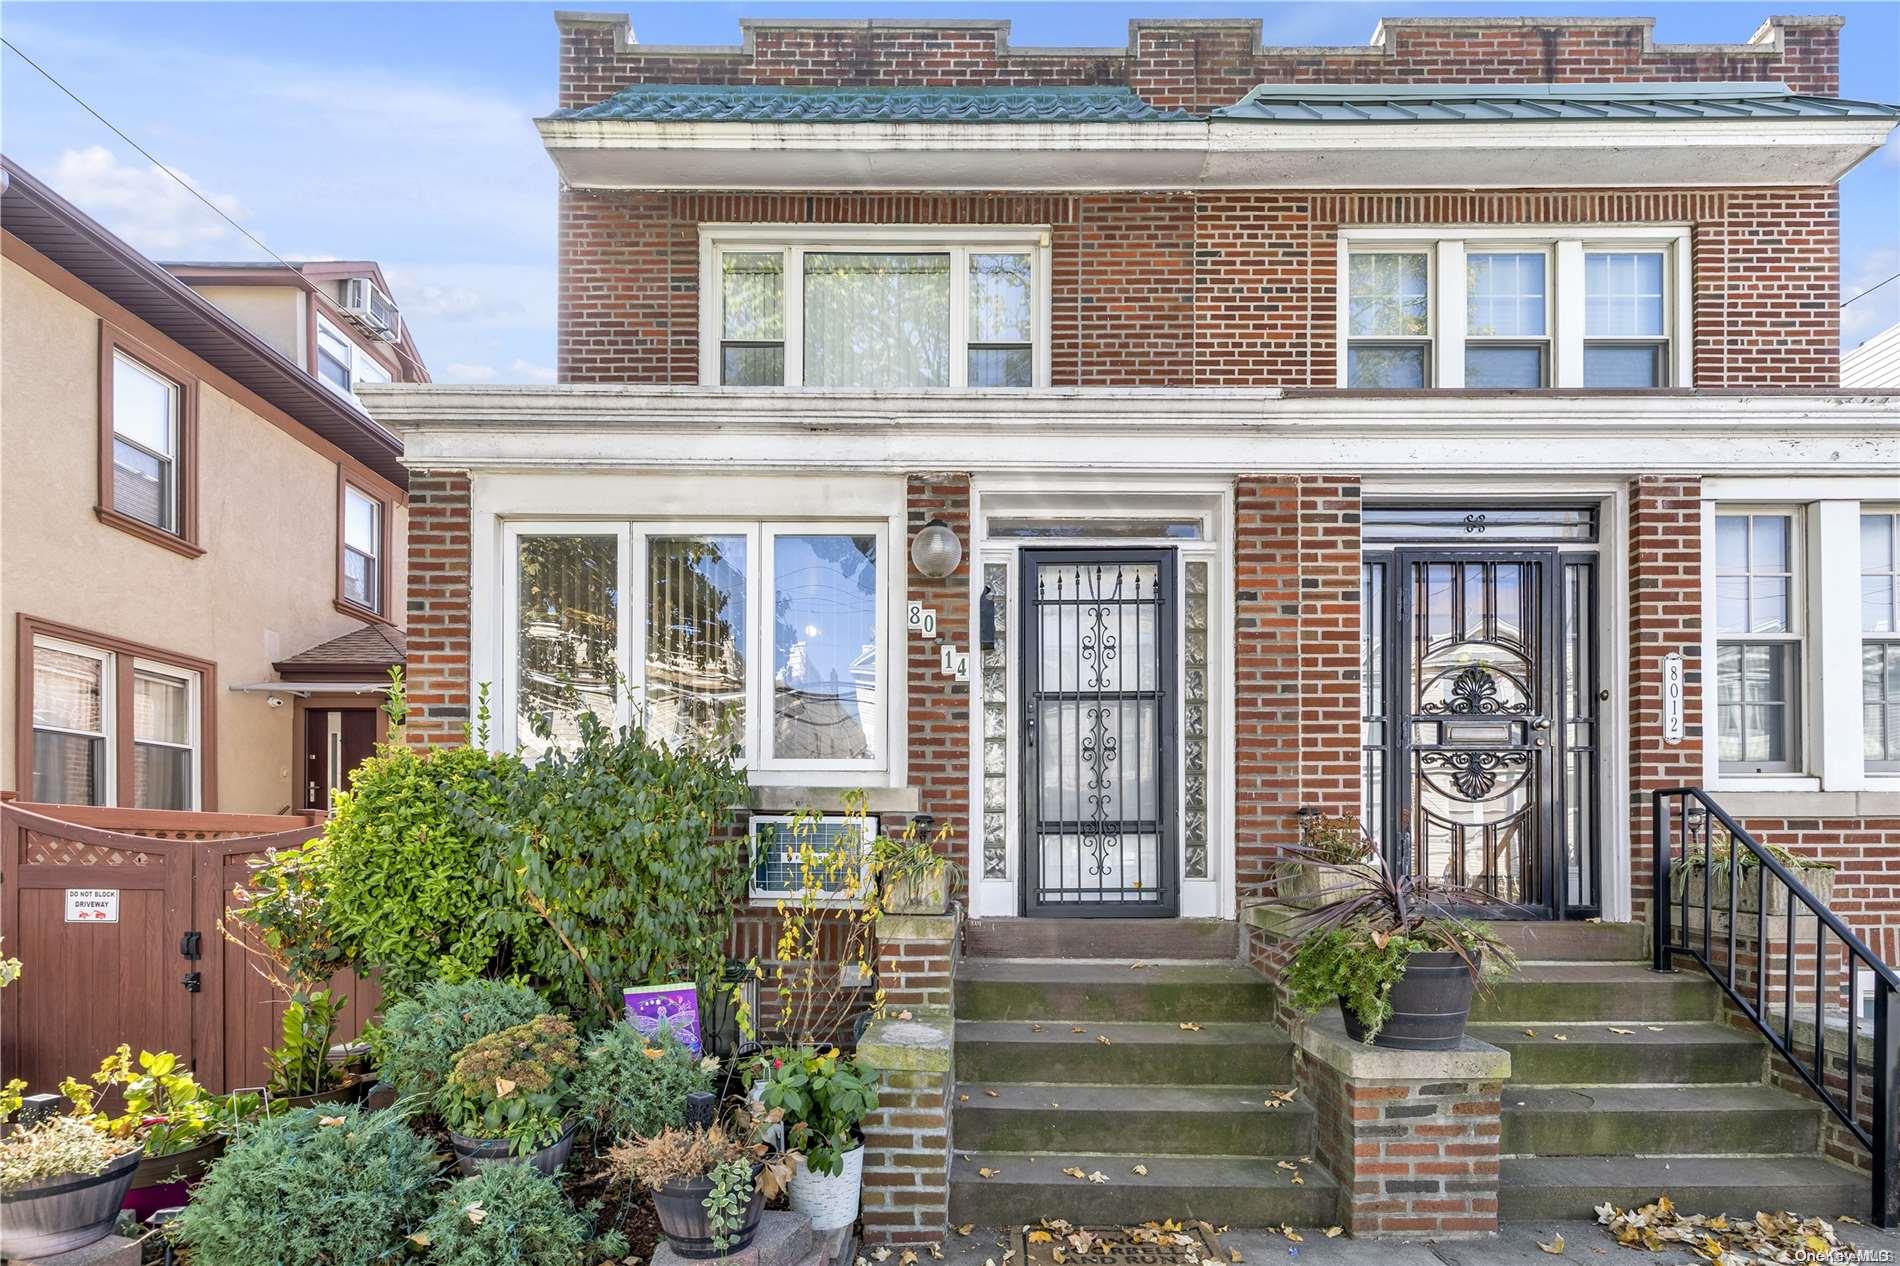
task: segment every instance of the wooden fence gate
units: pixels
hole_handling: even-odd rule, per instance
[[[0,1080],[23,1077],[32,1092],[51,1091],[65,1075],[84,1077],[123,1041],[135,1050],[169,1050],[188,1060],[200,1082],[215,1091],[261,1084],[265,1075],[265,1051],[276,1044],[283,1000],[218,928],[236,887],[247,879],[251,859],[312,839],[321,816],[205,813],[0,803],[0,929],[5,955],[21,960],[23,977],[0,993]],[[338,1041],[356,1036],[378,1002],[372,985],[343,972],[330,983],[350,999],[338,1028]]]

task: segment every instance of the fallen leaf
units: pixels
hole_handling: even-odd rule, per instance
[[[1000,1171],[989,1167],[981,1167],[978,1171],[980,1177],[984,1179],[992,1179],[997,1176]]]
[[[1095,1184],[1106,1184],[1109,1180],[1105,1174],[1098,1170],[1092,1171],[1086,1176],[1088,1181]]]
[[[1239,1250],[1235,1248],[1229,1247],[1228,1252],[1229,1261],[1233,1263],[1241,1263],[1245,1260]]]
[[[1060,1246],[1052,1246],[1050,1250],[1052,1261],[1059,1266],[1067,1260]]]
[[[1553,1036],[1555,1041],[1567,1042],[1569,1039],[1567,1034],[1555,1034]]]
[[[918,1260],[918,1256],[914,1249],[905,1249],[899,1258],[899,1266],[917,1266]]]
[[[974,1223],[966,1223],[955,1228],[956,1234],[962,1237],[968,1237],[974,1232]]]
[[[969,1102],[969,1095],[966,1093],[960,1093],[958,1097],[959,1102]]]
[[[1146,962],[1138,960],[1130,964],[1130,970],[1140,970],[1145,968],[1149,965]]]
[[[1343,1227],[1339,1226],[1331,1226],[1326,1228],[1324,1233],[1327,1239],[1337,1238],[1343,1233]]]
[[[1562,1255],[1565,1251],[1565,1242],[1563,1237],[1559,1232],[1550,1243],[1539,1241],[1537,1245],[1541,1251],[1553,1255]]]
[[[431,1238],[427,1233],[419,1232],[405,1237],[411,1242],[420,1247],[428,1247],[431,1243]]]
[[[1086,1180],[1087,1176],[1086,1172],[1078,1167],[1071,1166],[1063,1168],[1061,1172],[1065,1175],[1078,1180]]]
[[[1646,1028],[1652,1032],[1664,1032],[1665,1030],[1663,1026],[1659,1025],[1647,1025]]]
[[[941,1242],[932,1242],[927,1247],[930,1257],[935,1260],[943,1260],[944,1254]]]
[[[1027,1236],[1027,1241],[1032,1244],[1047,1243],[1053,1243],[1055,1238],[1053,1234],[1046,1230],[1037,1229],[1029,1232]]]
[[[319,1123],[320,1127],[331,1127],[340,1126],[346,1124],[347,1118],[339,1115],[340,1116],[326,1116],[320,1117]]]
[[[1198,1032],[1202,1031],[1202,1025],[1195,1022],[1181,1022],[1178,1027],[1181,1031]]]
[[[648,1046],[643,1046],[642,1051],[643,1056],[651,1061],[657,1061],[663,1059],[666,1053],[664,1049],[660,1047]]]
[[[1283,1236],[1290,1241],[1294,1243],[1299,1243],[1303,1242],[1303,1237],[1289,1225],[1282,1223],[1280,1230]]]
[[[1279,1168],[1292,1171],[1297,1171],[1297,1166],[1293,1163],[1286,1160],[1278,1160],[1275,1165]]]
[[[1000,1096],[998,1092],[993,1089],[985,1089],[983,1092],[986,1097],[995,1098],[999,1098]]]
[[[888,1259],[891,1255],[891,1249],[887,1247],[881,1247],[873,1251],[873,1257],[875,1261],[882,1262]]]
[[[1044,1031],[1044,1026],[1040,1023],[1033,1022],[1029,1025],[1031,1032],[1039,1033]]]
[[[1096,1040],[1099,1044],[1106,1046],[1112,1045],[1111,1041],[1106,1035],[1097,1035]]]
[[[1144,1177],[1148,1175],[1148,1167],[1144,1164],[1136,1164],[1131,1167],[1131,1171],[1134,1175]]]
[[[476,1201],[464,1206],[463,1214],[472,1225],[480,1226],[484,1221],[487,1215],[480,1202]]]
[[[1523,1034],[1528,1037],[1534,1037],[1538,1035],[1535,1029],[1527,1028],[1522,1030]]]
[[[1073,1034],[1081,1034],[1087,1031],[1085,1027],[1081,1026],[1075,1026],[1070,1029]]]
[[[506,1078],[497,1077],[495,1081],[496,1098],[505,1099],[517,1088],[517,1082]]]
[[[1634,1035],[1635,1030],[1610,1026],[1608,1031],[1614,1034],[1627,1036]]]
[[[896,1018],[901,1021],[909,1021],[913,1019],[913,1015],[911,1011],[907,1010],[898,1011]]]

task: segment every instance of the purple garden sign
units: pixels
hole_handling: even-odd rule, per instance
[[[697,989],[693,982],[627,987],[622,992],[628,1020],[639,1032],[651,1037],[664,1025],[697,1057],[701,1054]]]

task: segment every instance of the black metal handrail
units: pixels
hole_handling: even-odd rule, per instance
[[[1900,977],[1815,895],[1700,788],[1682,787],[1655,791],[1652,796],[1653,849],[1653,968],[1672,972],[1677,954],[1697,961],[1818,1098],[1872,1154],[1873,1220],[1882,1227],[1900,1226],[1900,1031],[1894,1024]],[[1827,936],[1839,940],[1847,964],[1845,1094],[1830,1085],[1826,1070],[1828,974]],[[1814,926],[1814,1036],[1811,1062],[1805,1062],[1795,1048],[1793,1017],[1795,1011],[1797,920],[1803,910]],[[1740,850],[1745,848],[1755,863],[1754,999],[1737,987],[1737,916],[1742,877]],[[1857,1003],[1862,969],[1873,981],[1873,1047],[1870,1125],[1863,1125],[1855,1108],[1860,1088]],[[1783,1006],[1778,1032],[1769,1013],[1769,880],[1786,892],[1786,939],[1781,949]],[[1718,968],[1714,930],[1715,847],[1717,826],[1728,839],[1726,954]],[[1699,842],[1702,871],[1700,946],[1690,937],[1690,884],[1686,873],[1678,895],[1672,895],[1672,872],[1679,846],[1685,868],[1696,860],[1689,850]]]

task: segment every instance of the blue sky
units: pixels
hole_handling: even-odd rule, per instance
[[[285,257],[371,257],[383,263],[436,378],[476,382],[551,381],[554,356],[555,177],[530,121],[552,107],[555,83],[554,6],[507,3],[168,3],[58,4],[5,0],[0,7],[3,34]],[[1297,3],[851,4],[595,4],[565,0],[561,6],[631,13],[637,39],[649,43],[736,44],[739,16],[875,16],[1009,17],[1015,44],[1122,46],[1133,16],[1262,17],[1271,44],[1362,44],[1380,16],[1424,14],[1654,14],[1664,42],[1743,42],[1770,12],[1844,12],[1844,96],[1900,102],[1900,3],[1887,0],[1817,6],[1785,3],[1543,4]],[[0,86],[0,147],[134,244],[161,259],[260,259],[265,257],[7,51]],[[1891,143],[1843,182],[1844,290],[1848,296],[1900,270],[1900,143]],[[1900,320],[1900,281],[1844,309],[1846,343]]]

